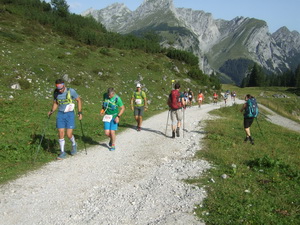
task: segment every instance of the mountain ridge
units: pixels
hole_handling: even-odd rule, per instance
[[[282,72],[286,70],[295,68],[300,62],[297,58],[300,54],[300,34],[296,31],[289,31],[287,27],[282,27],[272,34],[269,31],[268,25],[265,21],[254,18],[243,17],[239,16],[231,20],[214,19],[212,14],[201,10],[195,10],[188,8],[175,8],[172,0],[145,0],[135,11],[123,10],[124,4],[114,4],[114,10],[109,6],[103,9],[86,12],[82,14],[83,16],[92,15],[96,20],[100,22],[109,30],[123,34],[130,33],[140,33],[148,31],[154,31],[162,38],[161,45],[165,47],[172,47],[193,52],[199,59],[199,66],[205,73],[210,74],[215,71],[219,71],[220,67],[227,61],[232,59],[245,58],[257,63],[262,66],[271,73]],[[108,20],[113,14],[116,18],[113,20]],[[118,16],[114,11],[119,7]]]

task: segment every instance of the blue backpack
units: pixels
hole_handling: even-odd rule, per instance
[[[255,98],[251,98],[247,100],[247,108],[246,108],[244,116],[247,118],[256,118],[258,116],[259,112],[258,105]]]

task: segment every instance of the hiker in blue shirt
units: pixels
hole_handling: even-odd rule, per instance
[[[54,98],[52,108],[48,113],[48,117],[52,115],[57,108],[58,110],[56,121],[56,127],[58,131],[60,150],[61,152],[57,159],[62,159],[66,158],[66,154],[64,149],[65,145],[65,138],[64,140],[65,132],[65,128],[67,136],[70,140],[72,142],[72,146],[71,155],[75,155],[77,152],[77,145],[73,133],[73,129],[75,129],[75,115],[74,110],[75,106],[74,102],[77,101],[78,109],[78,117],[80,121],[82,118],[82,106],[80,97],[74,89],[66,87],[62,79],[58,79],[55,83],[56,84],[56,88],[54,92]]]
[[[251,113],[249,107],[250,107],[254,104],[253,103],[254,100],[256,105],[256,101],[254,97],[249,94],[248,93],[245,97],[245,101],[246,101],[243,105],[243,106],[240,111],[243,112],[244,112],[244,128],[246,135],[246,137],[244,141],[245,143],[248,141],[250,141],[251,144],[254,145],[254,141],[252,137],[251,136],[250,128],[254,120],[254,119],[257,115],[257,113],[255,114]]]

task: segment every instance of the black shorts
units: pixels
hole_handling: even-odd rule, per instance
[[[254,117],[250,117],[252,118],[244,118],[244,128],[249,128],[252,124],[254,120]]]
[[[142,107],[134,107],[134,116],[143,116],[144,112],[144,106],[140,106]]]

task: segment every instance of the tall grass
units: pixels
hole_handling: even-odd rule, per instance
[[[300,99],[298,95],[296,95],[297,91],[297,88],[277,87],[269,87],[261,88],[263,87],[240,88],[236,86],[225,84],[227,85],[223,85],[223,90],[233,90],[237,91],[238,98],[243,99],[246,94],[251,94],[257,98],[258,103],[262,104],[281,115],[286,117],[297,122],[300,122]],[[277,98],[273,96],[277,94],[283,95],[287,98]]]
[[[258,119],[261,130],[255,120],[251,128],[251,133],[255,140],[255,146],[244,142],[245,135],[242,124],[243,118],[239,110],[241,105],[234,105],[236,106],[223,108],[212,113],[221,118],[207,122],[207,134],[205,140],[205,149],[198,152],[197,157],[204,158],[211,162],[215,166],[206,175],[204,178],[191,180],[188,182],[198,183],[202,186],[205,185],[208,193],[208,196],[202,205],[199,205],[196,210],[197,215],[208,224],[300,224],[300,160],[299,156],[300,142],[300,138],[299,133],[293,132],[278,126],[274,125],[260,117]]]

